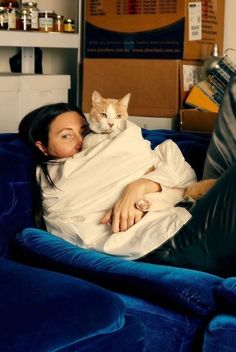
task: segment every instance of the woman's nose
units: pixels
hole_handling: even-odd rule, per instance
[[[76,150],[80,150],[82,145],[83,139],[83,137],[81,136],[77,136],[75,144],[75,148]]]

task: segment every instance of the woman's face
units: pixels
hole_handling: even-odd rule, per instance
[[[44,146],[41,142],[37,141],[36,146],[46,155],[51,156],[55,158],[66,158],[72,156],[81,150],[84,136],[87,129],[87,125],[83,118],[76,112],[72,111],[68,111],[59,115],[51,122],[49,130],[48,141],[48,147]]]

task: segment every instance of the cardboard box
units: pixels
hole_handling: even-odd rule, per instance
[[[194,86],[201,80],[202,72],[203,61],[197,60],[180,60],[179,64],[180,84],[180,106],[182,107],[184,104],[189,93],[193,87]]]
[[[85,8],[85,58],[149,58],[172,59],[204,59],[209,56],[212,49],[213,44],[217,43],[222,54],[223,52],[224,7],[225,0],[178,0],[146,1],[132,0],[123,1],[113,0],[105,0],[101,1],[87,0]]]
[[[36,108],[43,105],[56,102],[68,102],[68,90],[70,87],[70,75],[36,75],[6,74],[0,74],[0,132],[17,132],[19,123],[20,121],[27,113]]]
[[[176,117],[183,102],[184,95],[181,95],[183,90],[180,84],[180,67],[182,64],[182,60],[153,60],[131,59],[84,59],[83,66],[83,90],[82,105],[83,111],[87,113],[91,108],[91,98],[93,90],[97,90],[106,98],[121,98],[128,93],[131,93],[131,98],[128,110],[130,116],[163,117]],[[194,76],[190,74],[185,77],[189,81]],[[192,84],[187,85],[189,90],[195,81],[191,80]],[[185,79],[181,77],[181,84],[184,84]],[[185,61],[186,66],[189,62]],[[191,68],[193,63],[191,60]]]
[[[210,112],[206,112],[194,109],[183,109],[181,110],[180,111],[180,127],[181,131],[195,132],[212,133],[218,114],[216,113]]]
[[[20,82],[17,76],[12,76],[1,74],[0,77],[0,132],[17,132],[17,128],[19,123],[19,112],[20,90]]]
[[[70,88],[70,75],[33,75],[24,75],[20,76],[20,93],[21,97],[20,99],[21,103],[20,116],[20,120],[26,114],[32,110],[40,106],[56,102],[68,102],[68,91]]]

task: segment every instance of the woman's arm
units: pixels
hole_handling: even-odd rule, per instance
[[[121,196],[118,200],[114,205],[113,209],[106,213],[104,217],[100,220],[102,224],[106,224],[110,222],[112,227],[112,231],[115,232],[125,231],[139,221],[144,215],[144,213],[135,207],[135,203],[139,200],[143,198],[146,193],[149,193],[161,191],[161,186],[157,183],[147,179],[141,178],[127,185],[123,191]]]
[[[170,188],[174,188],[176,187],[181,188],[185,188],[192,183],[196,181],[196,175],[194,169],[186,161],[182,153],[177,144],[170,140],[166,140],[166,141],[157,146],[154,151],[156,154],[159,161],[153,171],[146,174],[142,177],[153,181],[160,184],[163,190],[165,187]]]
[[[191,167],[185,160],[178,146],[172,140],[167,140],[159,145],[155,150],[159,161],[153,171],[149,172],[143,176],[144,177],[129,184],[124,190],[121,196],[115,204],[112,210],[111,210],[101,219],[101,223],[106,224],[110,222],[112,225],[112,231],[114,232],[125,231],[139,221],[144,215],[144,213],[135,207],[135,203],[141,199],[143,199],[145,194],[161,191],[163,187],[163,193],[166,186],[168,188],[173,188],[177,187],[181,188],[185,188],[196,180],[196,175],[194,171]]]

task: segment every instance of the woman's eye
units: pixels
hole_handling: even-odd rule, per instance
[[[101,113],[100,115],[102,116],[100,117],[107,118],[107,114],[105,113]]]
[[[71,134],[64,134],[63,133],[62,138],[68,140],[73,138],[73,135]]]

